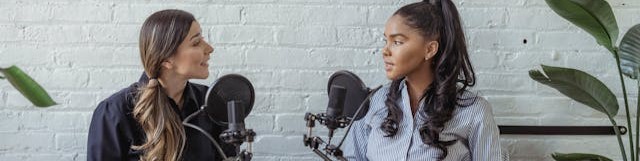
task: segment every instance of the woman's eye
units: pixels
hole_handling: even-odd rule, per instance
[[[394,45],[402,45],[403,43],[404,42],[398,41],[394,41]]]
[[[197,46],[200,45],[201,41],[198,41],[194,43],[193,46]]]

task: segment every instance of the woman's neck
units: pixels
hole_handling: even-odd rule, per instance
[[[164,90],[169,97],[177,104],[179,108],[182,108],[182,98],[187,81],[187,79],[183,79],[177,76],[167,76],[170,74],[162,74],[166,76],[161,76],[158,80]]]
[[[433,71],[429,65],[431,63],[425,63],[412,72],[406,75],[406,84],[410,99],[410,104],[412,112],[414,116],[420,105],[419,104],[421,98],[426,90],[433,81]]]

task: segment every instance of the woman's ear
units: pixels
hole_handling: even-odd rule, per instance
[[[168,58],[170,59],[165,60],[161,63],[162,67],[164,67],[166,69],[172,69],[174,67],[173,58]]]
[[[430,41],[426,42],[426,45],[424,59],[427,60],[431,59],[437,53],[439,49],[439,42],[435,41]]]

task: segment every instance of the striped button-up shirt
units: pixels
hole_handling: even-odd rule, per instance
[[[387,115],[388,111],[385,103],[386,97],[390,84],[385,85],[371,97],[370,108],[365,117],[360,120],[355,121],[343,147],[345,156],[348,160],[365,161],[434,161],[442,153],[438,148],[424,144],[421,139],[419,130],[421,126],[425,121],[427,116],[421,114],[423,103],[418,103],[421,105],[414,118],[411,111],[408,92],[404,81],[400,84],[401,95],[396,104],[402,109],[403,117],[399,123],[399,127],[396,135],[389,137],[384,137],[384,133],[380,127]],[[440,135],[440,140],[444,141],[457,140],[454,144],[447,147],[448,153],[444,161],[501,161],[502,159],[499,138],[499,130],[493,118],[492,110],[490,104],[484,99],[470,92],[464,92],[463,97],[471,98],[476,97],[475,101],[470,106],[462,107],[456,107],[452,115],[452,119],[445,123],[444,128]],[[462,102],[464,105],[469,103]]]

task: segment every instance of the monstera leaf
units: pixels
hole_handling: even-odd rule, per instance
[[[615,48],[613,44],[617,41],[617,37],[619,32],[616,20],[609,4],[603,0],[546,0],[546,2],[552,9],[556,13],[592,35],[600,45],[602,45],[610,51],[615,54]]]
[[[37,107],[47,107],[52,106],[56,104],[45,90],[36,82],[29,76],[16,66],[12,66],[5,69],[0,67],[0,72],[5,76],[0,78],[6,79],[23,95]]]
[[[586,105],[605,114],[610,118],[613,118],[618,112],[619,107],[615,96],[611,90],[606,85],[596,78],[586,73],[579,70],[567,68],[547,66],[542,65],[542,67],[544,74],[540,71],[536,70],[530,70],[529,74],[531,78],[539,82],[555,89],[576,101]]]
[[[598,155],[593,154],[575,153],[566,154],[560,153],[555,153],[551,156],[557,161],[612,161],[612,160],[606,157]]]
[[[621,41],[619,48],[619,50],[622,72],[627,76],[633,79],[637,79],[640,65],[640,24],[637,24],[630,29],[625,35]]]

